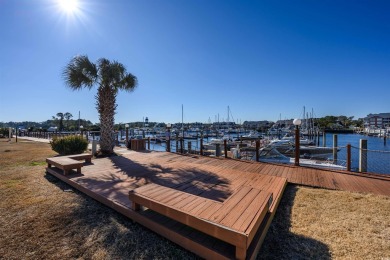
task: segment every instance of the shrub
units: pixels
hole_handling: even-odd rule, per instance
[[[58,137],[54,137],[52,141],[50,142],[52,149],[61,155],[67,155],[83,153],[87,148],[88,146],[88,141],[81,136],[80,136],[72,135],[74,136]]]
[[[0,137],[4,138],[8,138],[9,136],[9,129],[7,128],[0,128]]]

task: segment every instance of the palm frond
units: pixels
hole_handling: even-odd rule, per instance
[[[91,88],[97,80],[98,71],[95,64],[89,61],[88,56],[75,56],[69,63],[65,68],[63,72],[63,77],[67,86],[73,89],[81,89],[82,87],[86,87]]]
[[[127,73],[126,69],[123,64],[120,63],[116,61],[114,62],[113,62],[111,67],[112,67],[113,74],[115,75],[113,84],[117,90],[118,89],[123,90],[131,92],[132,91],[136,88],[137,84],[137,78],[133,75],[131,73]]]
[[[130,92],[134,91],[134,90],[138,85],[138,81],[136,77],[137,76],[132,75],[131,73],[127,73],[122,79],[120,83],[118,88],[122,90]]]

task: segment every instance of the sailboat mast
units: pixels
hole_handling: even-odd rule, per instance
[[[227,123],[229,123],[229,105],[227,108]]]
[[[183,103],[182,105],[182,136],[184,139],[184,126],[183,113]]]
[[[312,120],[311,118],[312,124],[312,128],[314,132],[314,110],[312,107],[312,115],[311,116]]]

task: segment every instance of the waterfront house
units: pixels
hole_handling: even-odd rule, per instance
[[[385,128],[390,126],[390,113],[380,113],[376,114],[372,114],[366,115],[368,116],[364,118],[364,126],[367,128]]]

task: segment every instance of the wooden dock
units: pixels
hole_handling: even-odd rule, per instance
[[[187,156],[164,152],[142,152],[124,151],[124,155],[93,160],[91,164],[83,166],[82,175],[75,172],[65,176],[56,168],[47,168],[48,172],[86,194],[187,249],[205,258],[252,258],[256,256],[282,196],[286,182],[308,186],[384,195],[390,196],[390,178],[385,176],[331,171],[300,167],[270,164],[196,156]],[[221,231],[228,230],[241,234],[237,237],[246,237],[245,252],[235,242],[219,235]],[[135,206],[129,198],[129,192],[137,193],[140,198],[139,203],[145,203],[154,210],[142,207],[140,211],[133,210]],[[264,206],[263,201],[268,201],[272,193],[272,200],[266,211],[257,211]],[[190,217],[176,217],[168,212],[177,212],[186,213]],[[212,232],[201,228],[210,227],[209,222],[215,226],[222,226]],[[203,210],[202,201],[216,210],[211,211]],[[199,228],[190,225],[199,223],[198,219],[208,222]],[[218,208],[226,208],[224,216],[219,215]],[[255,233],[247,228],[256,225]],[[161,205],[165,205],[168,209],[161,209]],[[262,218],[256,218],[262,213]],[[154,202],[149,203],[145,198]],[[230,203],[228,207],[223,205]]]

